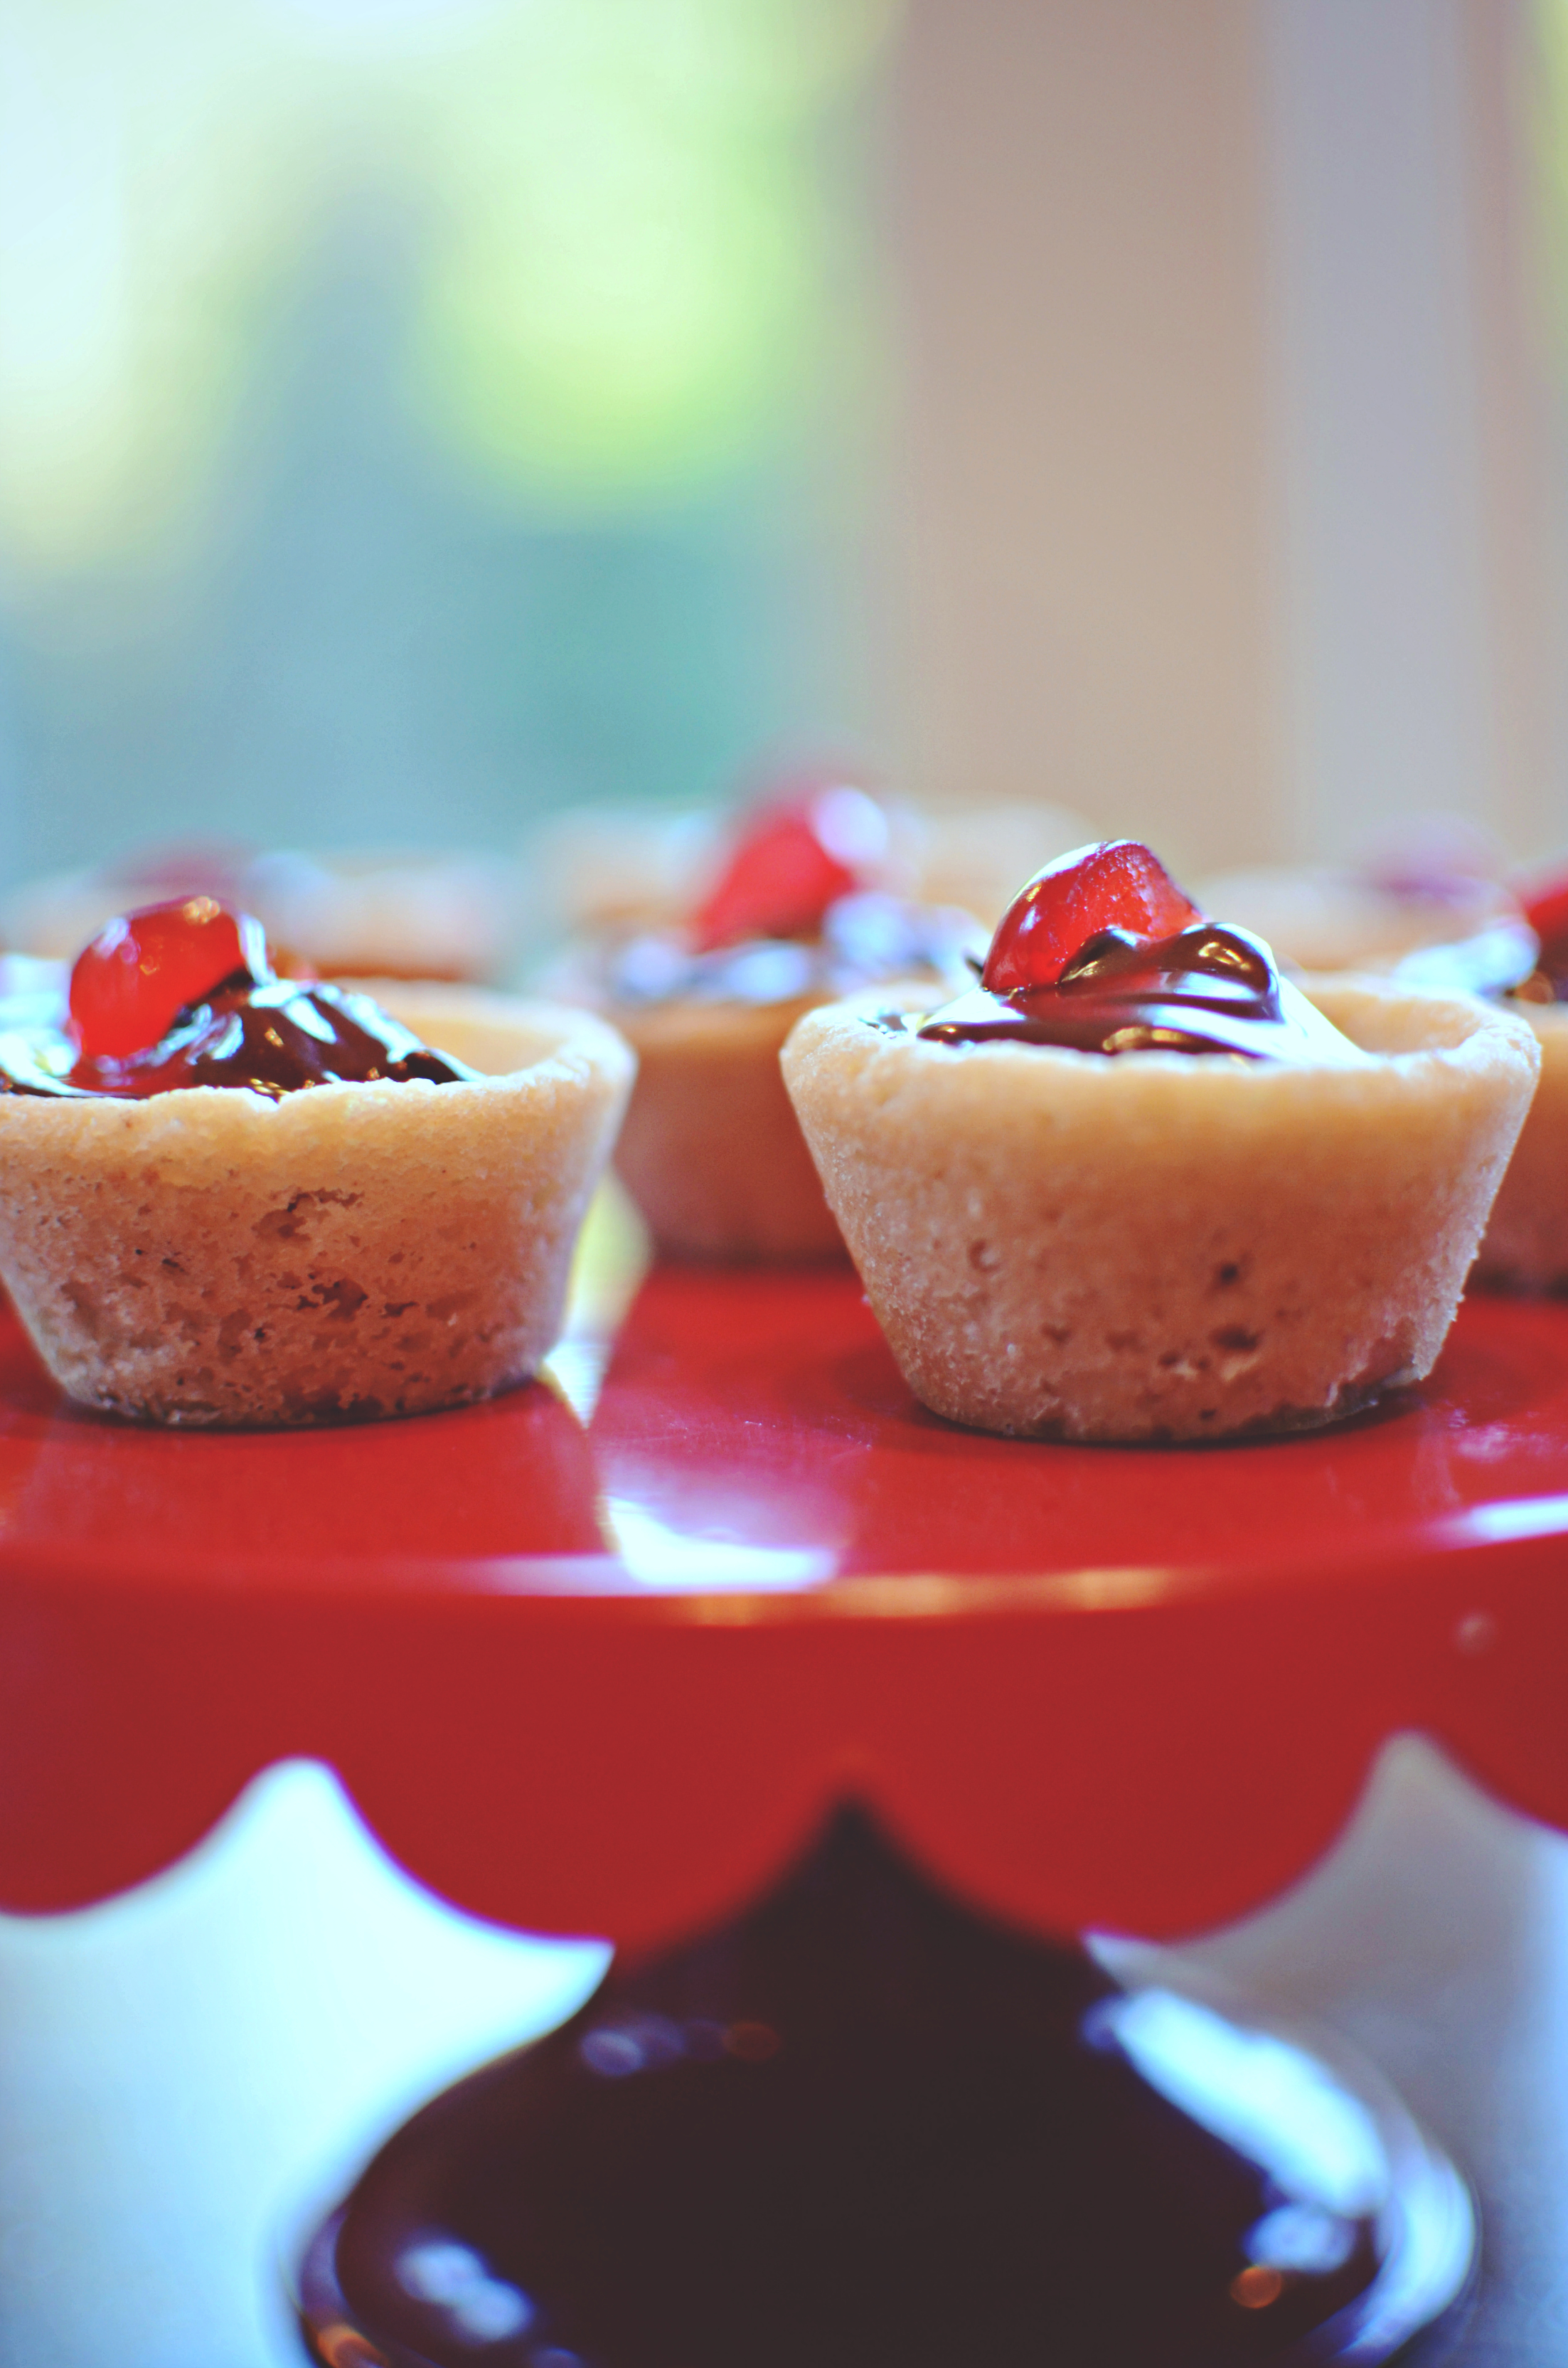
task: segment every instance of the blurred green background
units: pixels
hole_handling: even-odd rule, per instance
[[[863,696],[835,583],[858,503],[857,451],[875,406],[883,335],[864,232],[867,95],[891,31],[888,0],[5,0],[0,49],[0,877],[95,858],[147,837],[245,836],[264,842],[512,844],[528,811],[577,798],[710,796],[769,738],[858,730]]]

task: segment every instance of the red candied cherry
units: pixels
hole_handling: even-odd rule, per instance
[[[802,796],[765,806],[752,819],[720,881],[693,916],[689,928],[697,951],[705,952],[756,938],[791,938],[815,934],[831,905],[864,887],[886,848],[887,825],[881,808],[862,790],[827,782]]]
[[[1036,875],[1015,900],[998,925],[982,974],[983,986],[1001,996],[1055,985],[1068,963],[1089,939],[1112,927],[1149,941],[1175,934],[1203,916],[1145,846],[1131,840],[1096,843],[1063,855]]]
[[[1523,902],[1524,916],[1540,941],[1543,951],[1568,939],[1568,878],[1559,873],[1550,882],[1533,891]]]
[[[153,905],[109,922],[78,958],[72,974],[69,1001],[72,1024],[84,1053],[94,1058],[122,1059],[159,1043],[180,1011],[233,978],[258,985],[272,975],[261,924],[205,896],[194,896]]]

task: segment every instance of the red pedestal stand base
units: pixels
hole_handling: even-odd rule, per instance
[[[1228,2368],[1233,2362],[1381,2361],[1453,2300],[1468,2274],[1473,2237],[1463,2189],[1394,2109],[1280,2037],[1248,2031],[1175,1991],[1122,1992],[1083,1950],[1042,1943],[973,1916],[927,1885],[858,1811],[840,1811],[812,1852],[752,1912],[673,1953],[614,1968],[596,1998],[559,2032],[438,2098],[389,2143],[312,2246],[301,2280],[301,2319],[312,2356],[328,2368],[469,2368],[476,2359],[519,2368]]]

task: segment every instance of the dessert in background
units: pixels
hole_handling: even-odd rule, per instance
[[[521,859],[527,940],[533,945],[549,945],[575,935],[678,927],[700,895],[702,883],[722,861],[728,819],[720,806],[679,811],[633,805],[622,807],[574,806],[543,816],[525,835]]]
[[[699,903],[724,860],[735,828],[733,812],[718,807],[675,812],[652,808],[574,808],[544,818],[528,837],[524,858],[529,939],[540,942],[575,933],[679,928]],[[821,767],[793,770],[772,780],[744,808],[800,803],[821,791],[848,787],[873,797],[883,818],[883,832],[877,853],[864,867],[864,883],[891,894],[965,910],[991,928],[1011,898],[1018,877],[1040,860],[1082,843],[1088,826],[1082,817],[1055,805],[983,803],[927,806],[881,793],[856,771]]]
[[[558,989],[603,1011],[636,1049],[639,1076],[616,1154],[616,1167],[665,1253],[722,1261],[841,1255],[842,1246],[782,1085],[778,1053],[800,1013],[871,983],[902,979],[953,987],[965,977],[964,952],[984,941],[971,916],[894,896],[870,883],[884,874],[890,825],[879,805],[858,789],[830,783],[764,806],[749,816],[681,926],[605,932],[572,951],[552,977]]]
[[[1267,941],[1278,960],[1310,971],[1386,969],[1415,949],[1468,937],[1514,911],[1504,849],[1491,835],[1458,819],[1435,818],[1403,827],[1399,837],[1354,865],[1270,867],[1228,872],[1199,882],[1197,894],[1205,909],[1223,912]]]
[[[1461,941],[1409,956],[1395,974],[1403,982],[1452,991],[1455,986],[1506,1003],[1530,1025],[1539,1042],[1542,1064],[1537,1090],[1495,1201],[1476,1261],[1475,1281],[1493,1287],[1536,1292],[1568,1292],[1568,871],[1560,866],[1541,879],[1518,884],[1519,914]]]
[[[185,898],[114,920],[77,961],[61,1024],[14,1026],[0,1035],[0,1274],[51,1374],[79,1403],[165,1424],[290,1425],[410,1414],[482,1397],[527,1379],[556,1338],[573,1244],[624,1107],[634,1062],[624,1044],[590,1015],[441,984],[384,984],[379,997],[275,976],[258,923],[208,898]]]
[[[1013,1435],[1092,1440],[1201,1440],[1320,1425],[1343,1417],[1432,1368],[1532,1092],[1540,1052],[1521,1018],[1475,1001],[1366,980],[1290,985],[1255,935],[1207,920],[1143,847],[1115,841],[1078,850],[1030,881],[998,927],[978,985],[944,1005],[937,993],[891,1005],[873,996],[803,1017],[785,1047],[782,1070],[833,1209],[906,1382],[926,1406],[956,1421]]]
[[[216,844],[153,849],[77,872],[51,875],[24,885],[0,901],[0,942],[14,952],[66,961],[114,916],[157,900],[206,894],[259,917],[282,962],[328,976],[392,976],[484,983],[504,975],[516,948],[517,892],[513,866],[504,859],[454,853],[373,850],[309,854],[289,850],[258,853],[240,846]]]

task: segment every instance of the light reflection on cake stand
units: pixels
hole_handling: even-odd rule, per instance
[[[536,2368],[771,2368],[775,2359],[918,2368],[922,2354],[1034,2360],[1053,2308],[1062,2359],[1378,2358],[1461,2286],[1471,2251],[1463,2189],[1374,2083],[1187,1998],[1168,1972],[1119,1991],[1097,1959],[1050,1934],[1196,1931],[1273,1896],[1327,1847],[1389,1734],[1419,1727],[1517,1806],[1568,1825],[1568,1758],[1551,1674],[1568,1635],[1568,1310],[1470,1304],[1433,1383],[1405,1405],[1335,1434],[1194,1455],[1026,1447],[955,1432],[908,1400],[848,1274],[650,1276],[639,1292],[599,1234],[549,1386],[460,1414],[357,1431],[210,1440],[132,1431],[62,1409],[17,1338],[0,1343],[0,1759],[17,1816],[0,1827],[0,1899],[14,1908],[67,1907],[128,1885],[184,1853],[257,1770],[287,1756],[329,1760],[387,1848],[442,1896],[518,1930],[613,1933],[621,1950],[605,1989],[563,2032],[437,2101],[378,2158],[335,2240],[311,2254],[301,2301],[332,2362],[485,2358]]]

